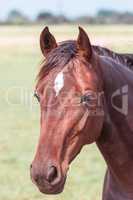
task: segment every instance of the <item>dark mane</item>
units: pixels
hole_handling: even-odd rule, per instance
[[[66,41],[68,42],[64,42],[60,43],[60,44],[57,48],[53,49],[49,55],[48,55],[46,60],[43,61],[42,66],[37,77],[38,82],[39,82],[48,74],[50,70],[58,66],[62,66],[63,67],[67,64],[68,64],[71,59],[76,56],[77,52],[77,48],[76,43],[75,41]]]
[[[76,57],[76,56],[78,52],[76,42],[73,40],[68,40],[70,41],[63,42],[56,48],[52,50],[50,54],[48,55],[46,60],[43,61],[42,66],[38,74],[37,79],[38,83],[48,74],[50,70],[58,66],[64,67],[65,65],[69,63],[72,58]],[[127,68],[133,69],[133,55],[131,54],[119,54],[112,51],[106,48],[98,46],[92,46],[93,50],[100,56],[104,56],[112,58],[112,59],[121,64],[124,64],[124,66],[129,67]]]
[[[106,48],[98,46],[93,46],[93,49],[98,55],[103,56],[109,57],[116,61],[117,62],[121,64],[124,64],[124,66],[130,68],[132,71],[133,69],[133,54],[127,54],[121,53],[117,53]]]

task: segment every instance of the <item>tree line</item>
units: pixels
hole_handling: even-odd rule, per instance
[[[12,24],[10,25],[17,24],[21,25],[24,24],[37,24],[41,23],[50,24],[55,24],[70,23],[75,24],[73,23],[82,24],[133,24],[133,13],[129,12],[120,12],[112,10],[111,10],[102,9],[98,11],[95,16],[91,16],[87,15],[77,17],[73,19],[71,18],[69,18],[64,15],[56,15],[50,12],[44,11],[40,12],[36,17],[34,20],[29,18],[24,14],[18,10],[14,10],[10,11],[8,15],[4,21],[0,21],[0,24]]]

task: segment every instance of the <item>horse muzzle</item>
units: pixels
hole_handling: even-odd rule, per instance
[[[36,167],[35,169],[34,166],[31,166],[30,172],[32,181],[38,188],[40,191],[41,192],[45,194],[58,194],[62,192],[63,191],[66,180],[66,174],[65,176],[61,174],[61,173],[55,166],[51,166],[46,170],[48,171],[44,173],[44,171],[38,171]]]

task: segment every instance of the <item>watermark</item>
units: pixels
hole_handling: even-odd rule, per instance
[[[84,105],[88,110],[89,115],[96,116],[104,115],[104,103],[105,99],[103,90],[102,92],[87,91],[85,95],[81,95],[81,93],[75,92],[70,90],[69,92],[64,92],[56,97],[54,93],[53,88],[48,87],[47,89],[46,96],[46,100],[44,99],[46,101],[44,105],[44,109],[46,110],[51,109],[53,115],[56,115],[61,114],[60,111],[65,114],[65,110],[69,108],[69,107],[75,109],[75,110],[82,105]],[[25,107],[31,111],[33,111],[37,108],[38,108],[39,104],[35,98],[34,96],[34,92],[30,89],[23,87],[14,87],[14,86],[9,88],[4,91],[4,99],[7,106],[18,107],[22,106]],[[113,92],[110,99],[112,107],[118,112],[124,115],[128,115],[128,85],[126,85],[122,87]]]
[[[127,115],[128,113],[128,85],[126,85],[122,87],[121,88],[116,90],[112,95],[111,98],[111,103],[113,108],[120,113],[124,115]],[[117,105],[116,105],[115,101],[116,97],[118,99],[119,97],[119,102],[121,102],[121,107]]]
[[[28,88],[27,88],[20,86],[13,86],[9,88],[4,91],[4,98],[6,105],[13,108],[17,107],[21,107],[22,106],[26,108],[31,111],[35,111],[33,110],[37,107],[37,103],[34,98],[32,90],[31,90]]]

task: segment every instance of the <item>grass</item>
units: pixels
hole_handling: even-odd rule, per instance
[[[34,89],[35,77],[37,73],[39,64],[42,58],[39,48],[39,34],[43,27],[43,26],[25,26],[20,27],[16,26],[10,27],[6,26],[4,27],[0,27],[0,71],[1,69],[0,78],[0,133],[1,131],[0,143],[0,200],[70,200],[68,199],[77,200],[100,200],[101,198],[102,188],[105,170],[105,164],[102,157],[97,149],[95,145],[86,146],[81,153],[75,160],[71,166],[64,192],[60,195],[54,196],[49,196],[41,194],[31,182],[29,172],[29,166],[33,158],[39,135],[39,109],[32,98],[32,92]],[[113,26],[84,26],[88,32],[93,43],[103,45],[118,51],[119,52],[133,52],[133,26]],[[78,33],[77,27],[72,25],[70,26],[65,25],[63,26],[54,26],[50,27],[58,41],[68,39],[76,38]],[[25,95],[25,102],[20,99],[22,93]],[[31,107],[31,101],[34,106],[34,108]]]

